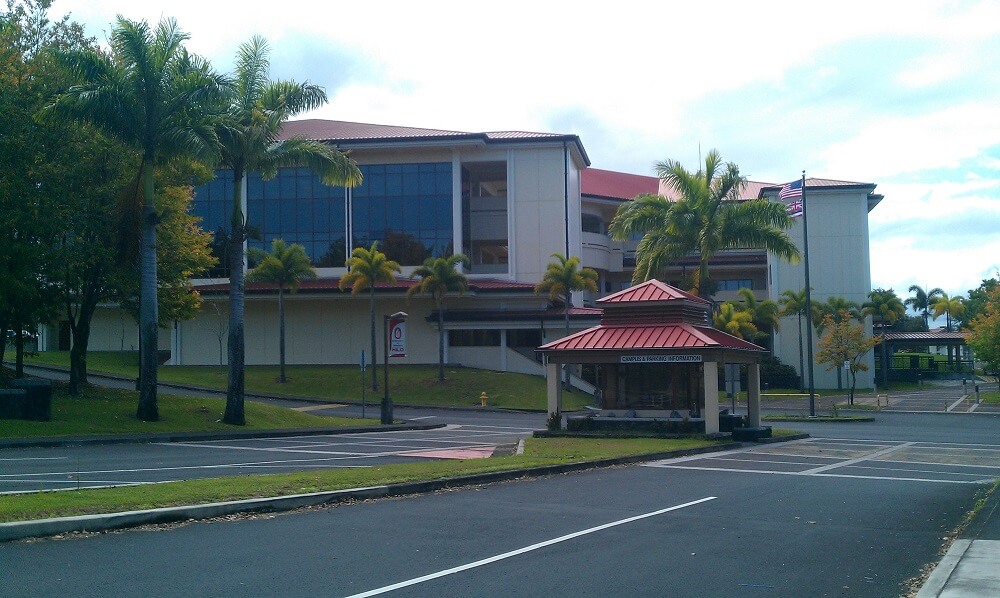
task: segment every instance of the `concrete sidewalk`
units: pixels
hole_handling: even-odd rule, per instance
[[[976,516],[950,548],[917,594],[917,598],[935,598],[1000,597],[1000,492],[994,490]]]

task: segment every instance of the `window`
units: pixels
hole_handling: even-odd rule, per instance
[[[507,332],[508,340],[508,346],[518,348],[522,347],[535,348],[543,344],[542,333],[541,329],[514,329]]]
[[[482,347],[487,346],[500,347],[500,330],[448,330],[449,346],[458,347]]]
[[[725,279],[717,281],[718,291],[737,291],[742,288],[753,289],[752,279]]]
[[[507,166],[505,161],[465,163],[462,167],[462,196],[463,248],[470,261],[470,273],[508,273],[508,249]]]
[[[582,214],[581,218],[582,224],[582,231],[591,233],[604,234],[606,231],[602,219],[598,216],[587,214]]]
[[[360,166],[364,179],[363,185],[352,190],[353,247],[369,247],[374,240],[379,242],[381,251],[402,265],[419,265],[429,257],[443,257],[453,252],[452,193],[451,187],[452,171],[450,163],[427,163],[425,164],[367,165]]]

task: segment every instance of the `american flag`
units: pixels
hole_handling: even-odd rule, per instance
[[[779,192],[779,199],[784,200],[794,198],[801,198],[802,194],[802,181],[798,179],[782,186]]]

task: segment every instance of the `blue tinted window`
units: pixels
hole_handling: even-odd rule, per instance
[[[428,257],[445,255],[452,245],[451,200],[452,174],[451,162],[427,164],[375,165],[362,166],[362,171],[366,179],[363,193],[354,192],[352,220],[354,233],[352,247],[369,247],[372,241],[379,241],[380,247],[388,256],[404,265],[418,265]]]

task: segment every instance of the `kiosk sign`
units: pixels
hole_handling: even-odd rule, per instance
[[[391,318],[389,321],[389,357],[406,357],[406,320],[403,318]]]
[[[701,355],[624,355],[620,357],[620,363],[701,363],[703,360]]]

